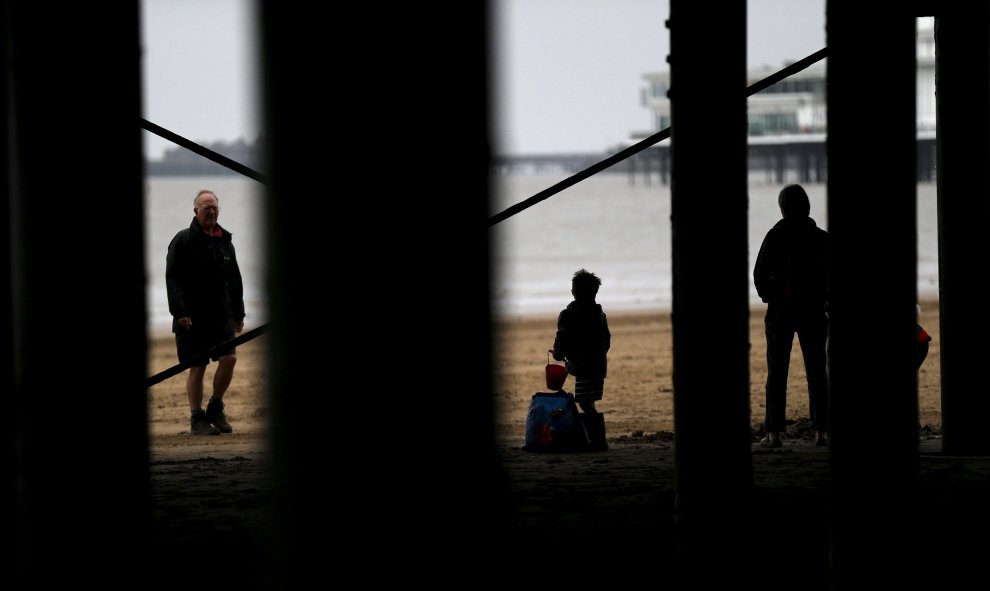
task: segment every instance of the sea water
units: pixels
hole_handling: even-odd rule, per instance
[[[547,199],[488,228],[492,263],[490,302],[494,315],[524,316],[556,313],[570,301],[570,276],[582,266],[598,274],[604,282],[598,300],[610,311],[670,308],[672,295],[670,187],[629,175],[604,172],[580,182]],[[146,260],[146,290],[149,330],[155,334],[171,330],[165,283],[165,259],[169,242],[178,230],[188,227],[193,217],[193,198],[201,188],[216,192],[221,206],[219,224],[231,231],[245,285],[246,331],[268,322],[265,268],[264,185],[240,176],[151,176],[146,179],[145,212]],[[917,185],[918,229],[918,297],[938,295],[937,195],[934,182]],[[493,174],[489,210],[494,215],[569,177],[564,171]],[[749,183],[748,226],[750,269],[766,232],[780,217],[776,199],[781,186],[754,176]],[[806,183],[815,221],[827,230],[825,184]],[[760,303],[754,288],[750,286],[752,304]]]
[[[578,268],[586,268],[603,278],[598,300],[609,311],[671,308],[672,291],[671,194],[669,185],[661,185],[655,176],[653,182],[624,173],[603,173],[590,177],[488,228],[493,265],[490,293],[492,313],[497,316],[523,316],[556,313],[571,300],[570,277]],[[917,186],[918,232],[918,298],[937,296],[938,276],[936,183],[922,183]],[[761,175],[752,176],[748,188],[748,229],[750,274],[765,233],[781,218],[776,198],[783,185],[766,182]],[[493,176],[489,215],[500,213],[569,177],[565,172],[503,173]],[[827,231],[825,183],[803,183],[811,202],[811,217]],[[750,299],[755,306],[761,302],[751,282]]]

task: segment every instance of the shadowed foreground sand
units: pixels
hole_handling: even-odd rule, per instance
[[[609,313],[613,339],[605,397],[598,407],[605,413],[610,450],[604,452],[571,454],[534,454],[523,451],[525,417],[532,394],[542,389],[547,348],[553,343],[554,317],[500,321],[493,326],[496,449],[508,512],[503,521],[509,544],[491,551],[504,558],[495,575],[510,580],[525,557],[521,551],[537,542],[543,547],[559,546],[569,560],[588,547],[599,560],[596,573],[614,584],[641,584],[644,576],[675,569],[671,327],[668,313]],[[226,401],[233,434],[210,437],[190,436],[182,373],[148,389],[151,437],[151,478],[156,521],[156,541],[164,555],[182,556],[175,542],[207,543],[245,581],[250,581],[264,554],[266,525],[272,517],[266,463],[265,336],[240,346],[237,370]],[[796,344],[790,377],[787,417],[793,421],[781,450],[753,449],[754,514],[778,527],[772,561],[801,589],[823,588],[827,576],[828,537],[811,535],[809,515],[828,505],[829,451],[806,434],[807,399],[799,348]],[[990,525],[990,515],[983,507],[990,478],[990,458],[954,458],[941,455],[938,305],[923,302],[921,323],[936,338],[919,375],[921,499],[917,517],[918,542],[926,545],[930,568],[947,582],[954,572],[967,572],[967,556],[990,549],[987,543],[960,542],[950,534],[960,529]],[[751,423],[755,429],[762,419],[765,366],[762,310],[751,314]],[[152,375],[175,364],[172,337],[154,338],[148,353]],[[452,467],[465,460],[445,451],[423,448],[423,463],[449,461]],[[740,532],[740,545],[764,544],[767,532]],[[745,585],[760,581],[759,564],[739,581]],[[368,458],[369,466],[387,466],[387,458]],[[492,509],[479,501],[478,511]]]

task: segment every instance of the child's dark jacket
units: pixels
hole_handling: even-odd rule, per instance
[[[606,377],[607,373],[607,353],[610,347],[611,336],[606,315],[601,305],[594,302],[581,302],[574,300],[559,314],[556,336],[553,348],[553,357],[557,360],[564,360],[569,374],[584,378]]]

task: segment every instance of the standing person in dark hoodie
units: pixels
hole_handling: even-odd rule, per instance
[[[234,338],[243,329],[245,313],[242,279],[230,233],[218,224],[220,206],[214,191],[202,190],[194,197],[194,216],[189,226],[176,234],[169,245],[166,260],[166,282],[169,310],[173,317],[172,330],[175,334],[177,353],[180,362],[193,361],[185,383],[191,414],[191,434],[196,435],[219,435],[233,430],[225,415],[223,399],[232,379],[236,360],[236,347],[228,347],[203,357],[198,355]],[[203,407],[205,371],[211,359],[218,363],[212,382],[212,395],[204,411]]]
[[[595,402],[602,399],[607,369],[607,353],[610,347],[611,336],[606,315],[600,304],[596,303],[596,297],[602,282],[598,276],[582,268],[573,274],[571,292],[574,299],[558,316],[556,336],[552,350],[553,359],[564,361],[568,374],[575,376],[575,400],[583,412],[582,417],[591,442],[590,449],[598,451],[607,450],[604,425],[604,414],[597,411]]]
[[[768,371],[766,387],[765,437],[759,444],[764,447],[774,448],[781,447],[780,434],[784,429],[788,372],[794,335],[799,337],[807,377],[810,417],[816,436],[815,445],[827,446],[828,412],[827,341],[828,337],[828,234],[810,217],[810,202],[804,187],[792,183],[779,192],[778,203],[782,217],[766,234],[758,254],[754,270],[755,287],[763,302],[768,304],[765,317]]]

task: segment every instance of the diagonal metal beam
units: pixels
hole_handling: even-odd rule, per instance
[[[489,228],[494,225],[582,181],[595,174],[652,146],[661,141],[670,137],[670,126],[611,156],[545,189],[525,200],[511,206],[489,218]],[[757,93],[777,82],[786,78],[798,72],[827,57],[827,47],[826,47],[786,67],[747,87],[747,97]]]
[[[242,164],[204,147],[147,120],[142,118],[141,123],[142,128],[191,151],[236,172],[267,185],[268,181],[265,175]]]

